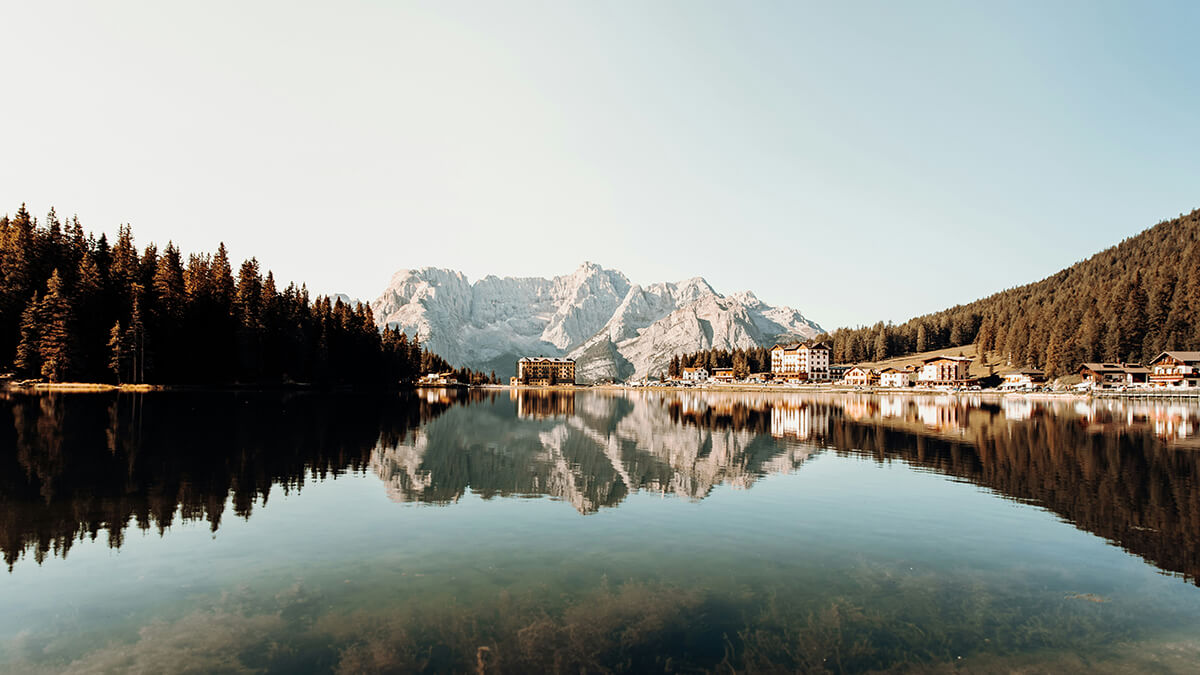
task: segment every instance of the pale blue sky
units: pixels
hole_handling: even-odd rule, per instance
[[[109,233],[129,221],[141,243],[174,239],[186,251],[211,250],[223,239],[238,258],[255,254],[282,279],[306,280],[313,289],[374,299],[395,269],[431,265],[461,269],[470,276],[567,274],[585,259],[620,269],[641,283],[703,275],[720,291],[753,290],[769,303],[793,305],[828,328],[922,314],[1044,276],[1200,202],[1200,3],[1001,2],[997,3],[554,2],[7,3],[1,11],[0,213],[24,202],[40,217],[51,205]],[[537,257],[528,256],[528,242],[542,238]]]

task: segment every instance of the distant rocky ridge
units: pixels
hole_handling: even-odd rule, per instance
[[[748,291],[729,295],[718,294],[701,276],[675,283],[633,284],[623,273],[586,262],[570,274],[549,279],[488,276],[472,283],[461,272],[435,268],[398,271],[372,307],[379,326],[399,327],[410,335],[419,334],[425,345],[454,365],[495,372],[502,377],[514,375],[516,359],[522,356],[567,356],[577,360],[577,378],[582,382],[656,375],[666,369],[672,355],[712,348],[729,349],[768,346],[778,341],[808,339],[824,331],[795,308],[768,306]]]

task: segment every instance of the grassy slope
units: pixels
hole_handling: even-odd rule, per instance
[[[1017,369],[1003,362],[994,355],[990,355],[989,360],[985,362],[980,361],[977,352],[976,346],[972,344],[904,356],[890,359],[857,364],[879,369],[890,367],[901,369],[908,365],[920,366],[924,359],[934,356],[963,356],[975,359],[970,366],[970,375],[977,377],[983,377],[988,375],[988,366],[991,365],[995,374],[1002,374]]]

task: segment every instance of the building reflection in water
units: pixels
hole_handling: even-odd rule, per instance
[[[576,392],[521,390],[506,393],[429,389],[406,396],[288,394],[0,395],[0,546],[10,567],[20,556],[66,555],[73,542],[105,532],[110,546],[120,546],[127,526],[163,531],[174,522],[204,520],[216,531],[227,508],[247,519],[275,490],[301,490],[306,482],[349,472],[373,473],[394,501],[449,505],[472,493],[486,499],[540,494],[566,502],[583,515],[615,507],[639,491],[700,501],[721,485],[745,490],[767,475],[797,471],[821,453],[894,461],[971,482],[1004,497],[1045,507],[1080,528],[1106,538],[1165,569],[1194,579],[1200,571],[1200,454],[1196,453],[1200,407],[1180,402],[1069,399],[1020,396],[738,394],[726,392]]]
[[[509,397],[517,403],[517,416],[524,418],[544,418],[567,417],[574,415],[575,407],[575,395],[561,395],[561,392],[550,390],[514,388],[510,390]]]

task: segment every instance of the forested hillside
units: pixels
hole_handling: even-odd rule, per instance
[[[1054,376],[1070,373],[1083,361],[1146,361],[1165,349],[1200,349],[1200,209],[1149,229],[1041,281],[1003,291],[977,301],[913,319],[899,325],[884,324],[836,331],[831,335],[834,362],[875,361],[897,355],[978,343],[980,350],[1000,355],[1014,365],[1036,365]]]
[[[235,276],[223,243],[214,254],[192,254],[185,262],[178,248],[169,243],[160,252],[153,242],[138,253],[130,226],[121,227],[116,241],[110,245],[105,235],[86,235],[78,219],[62,222],[52,209],[40,224],[22,206],[13,217],[0,217],[0,369],[12,369],[20,376],[59,381],[224,384],[311,383],[321,385],[392,385],[426,372],[449,370],[449,365],[398,330],[377,331],[369,305],[350,305],[324,297],[310,298],[306,287],[289,284],[280,290],[271,271],[263,275],[256,258],[244,261]]]

